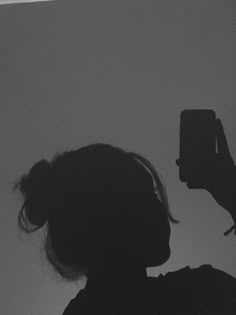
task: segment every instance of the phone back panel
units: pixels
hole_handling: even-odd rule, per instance
[[[180,159],[181,163],[180,172],[180,180],[184,182],[193,180],[195,181],[199,180],[200,182],[204,176],[204,172],[209,165],[212,161],[216,152],[216,143],[215,120],[216,118],[214,110],[185,110],[181,112],[180,129]]]

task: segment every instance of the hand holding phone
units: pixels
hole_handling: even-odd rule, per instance
[[[204,110],[193,110],[181,112],[180,135],[180,157],[176,162],[179,167],[179,172],[180,180],[187,183],[187,186],[192,189],[206,189],[220,205],[230,213],[236,225],[236,167],[232,158],[222,124],[220,119],[216,119],[214,111]]]

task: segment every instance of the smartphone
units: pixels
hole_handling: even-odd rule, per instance
[[[197,188],[203,188],[204,180],[206,179],[207,169],[212,162],[216,154],[216,115],[213,110],[203,109],[197,110],[185,110],[181,112],[180,121],[180,135],[179,160],[180,164],[179,171],[179,177],[182,182],[194,183],[197,184]]]

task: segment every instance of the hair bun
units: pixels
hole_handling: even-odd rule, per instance
[[[47,221],[49,210],[48,203],[49,205],[50,179],[50,174],[51,170],[50,163],[45,160],[41,160],[32,167],[28,175],[25,190],[25,194],[27,197],[27,201],[28,215],[31,223],[35,225],[42,226]]]
[[[32,167],[29,173],[29,180],[36,181],[34,182],[39,181],[37,182],[45,180],[48,176],[50,171],[50,164],[45,160],[41,160]]]

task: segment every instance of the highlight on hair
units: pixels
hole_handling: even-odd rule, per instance
[[[97,143],[97,142],[77,149],[56,154],[50,162],[43,159],[36,163],[27,174],[23,174],[13,185],[13,191],[19,190],[23,197],[23,202],[18,215],[18,227],[24,232],[29,234],[45,226],[46,230],[44,245],[46,256],[55,271],[66,281],[75,281],[86,274],[89,263],[94,257],[94,252],[99,251],[103,254],[103,244],[116,240],[116,225],[124,221],[129,210],[154,195],[161,203],[170,223],[180,223],[172,216],[169,206],[165,186],[151,162],[144,157],[137,153],[129,152],[110,144]],[[124,236],[118,236],[124,238],[128,236],[123,232]],[[108,237],[109,233],[114,234]]]

